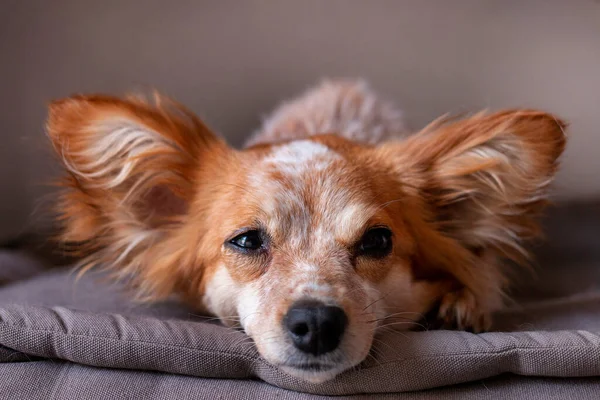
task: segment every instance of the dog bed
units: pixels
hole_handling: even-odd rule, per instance
[[[597,268],[592,264],[578,266],[576,295],[526,303],[499,314],[493,332],[479,334],[451,331],[389,333],[382,335],[376,352],[357,368],[342,374],[332,381],[321,384],[306,383],[288,375],[263,361],[244,334],[197,315],[175,302],[144,306],[131,303],[118,285],[108,284],[99,273],[90,273],[77,281],[72,272],[64,270],[42,273],[0,288],[0,370],[13,371],[28,365],[35,367],[49,361],[62,380],[76,379],[70,376],[83,368],[96,367],[142,371],[150,371],[207,378],[225,378],[263,381],[275,387],[305,393],[325,395],[350,395],[364,393],[396,393],[435,388],[469,382],[477,384],[488,378],[503,379],[506,373],[540,379],[590,377],[600,376],[600,294],[590,282],[599,282]],[[580,390],[600,390],[600,385],[594,377],[581,382]],[[11,266],[31,262],[28,258],[15,257]],[[554,268],[555,284],[560,280],[564,270]]]

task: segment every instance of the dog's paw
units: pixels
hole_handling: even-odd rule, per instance
[[[438,313],[438,318],[442,324],[442,328],[464,330],[475,332],[481,332],[489,329],[491,325],[491,317],[489,312],[481,307],[476,297],[471,291],[466,288],[444,294],[441,300]]]

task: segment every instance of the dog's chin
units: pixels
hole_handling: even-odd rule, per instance
[[[286,365],[279,365],[280,369],[290,375],[307,382],[311,383],[318,384],[331,380],[351,366],[331,365],[316,363],[312,363],[310,364]]]

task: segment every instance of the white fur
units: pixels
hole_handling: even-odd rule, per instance
[[[131,174],[135,167],[141,160],[135,156],[162,148],[174,148],[175,144],[161,135],[145,127],[128,120],[120,118],[96,123],[87,128],[93,134],[101,137],[94,144],[86,149],[84,153],[70,152],[70,159],[65,159],[65,164],[70,171],[89,181],[91,186],[94,181],[100,187],[106,189],[114,188],[122,184]],[[92,160],[86,163],[74,163],[75,158]]]
[[[226,266],[220,264],[211,278],[206,285],[203,298],[203,303],[209,312],[223,317],[229,317],[238,315],[237,306],[230,295],[230,293],[234,293],[239,290],[239,286],[232,278]],[[228,322],[228,318],[224,318],[224,322]]]
[[[356,236],[357,230],[361,230],[373,213],[374,209],[372,205],[361,203],[353,203],[341,207],[334,217],[335,219],[334,225],[337,233],[337,236],[347,240]]]
[[[321,144],[307,140],[298,140],[285,145],[275,147],[272,154],[264,159],[264,163],[267,168],[274,168],[285,174],[293,176],[301,175],[308,171],[320,171],[325,169],[330,165],[332,161],[341,159],[341,157],[327,147]]]
[[[377,285],[366,285],[352,270],[350,255],[342,242],[349,242],[356,239],[375,210],[361,192],[343,183],[347,164],[341,155],[324,145],[305,138],[319,133],[333,133],[358,141],[374,143],[406,133],[400,111],[378,99],[363,82],[326,82],[291,103],[282,106],[263,126],[261,134],[254,138],[254,142],[272,142],[276,139],[292,139],[287,143],[273,146],[261,163],[261,168],[254,169],[248,176],[249,190],[260,194],[256,206],[260,208],[260,219],[271,236],[280,240],[273,245],[293,258],[285,260],[287,269],[271,264],[261,279],[240,286],[232,297],[236,304],[236,311],[246,332],[253,338],[262,356],[277,365],[284,364],[294,357],[305,357],[307,361],[332,362],[337,366],[329,371],[315,373],[279,366],[293,375],[315,382],[329,379],[365,358],[371,344],[373,326],[366,323],[353,323],[348,327],[347,336],[335,352],[318,357],[298,353],[289,342],[282,326],[281,315],[285,315],[286,307],[303,298],[309,298],[336,305],[356,303],[354,309],[364,311],[357,317],[353,312],[352,317],[367,321],[380,316],[370,312],[374,308],[385,310],[384,303],[366,310],[362,310],[378,298]],[[215,275],[207,288],[207,296],[220,285],[231,285],[230,277],[223,272]],[[329,282],[330,277],[343,276],[351,281]],[[283,182],[273,179],[273,172],[283,174]],[[223,301],[210,304],[212,308],[223,307]],[[311,213],[308,206],[314,207]]]
[[[272,163],[277,164],[281,163],[304,164],[313,160],[318,157],[331,154],[331,150],[327,147],[319,143],[307,140],[299,140],[288,144],[276,147],[272,154],[264,160],[267,163]]]
[[[251,283],[244,286],[237,299],[237,312],[240,318],[240,322],[246,333],[252,336],[254,332],[254,325],[258,322],[262,321],[261,316],[261,298],[262,298],[260,289],[256,283]]]
[[[306,92],[294,100],[282,104],[265,120],[261,129],[248,141],[248,145],[310,136],[318,134],[333,133],[349,139],[372,144],[396,137],[405,136],[407,132],[402,111],[389,102],[379,98],[364,80],[326,80]]]

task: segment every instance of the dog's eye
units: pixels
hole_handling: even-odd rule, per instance
[[[261,233],[257,230],[251,230],[240,234],[229,241],[230,244],[240,249],[248,251],[257,250],[263,247],[263,241],[261,238]]]
[[[379,258],[387,256],[390,252],[392,247],[392,233],[388,228],[382,227],[375,227],[366,232],[361,239],[358,245],[358,255]]]

